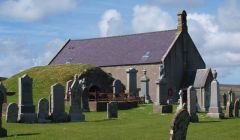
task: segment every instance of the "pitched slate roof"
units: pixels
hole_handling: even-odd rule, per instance
[[[197,69],[197,70],[193,86],[196,88],[199,88],[204,87],[207,81],[207,79],[209,75],[210,73],[211,75],[211,69],[209,68],[205,69]]]
[[[155,32],[120,36],[100,38],[89,39],[77,40],[69,40],[65,45],[59,52],[52,60],[48,65],[57,64],[64,64],[68,63],[75,64],[94,64],[98,66],[104,66],[123,65],[142,64],[155,63],[159,63],[164,54],[166,53],[171,44],[174,40],[176,36],[177,30],[171,30]]]

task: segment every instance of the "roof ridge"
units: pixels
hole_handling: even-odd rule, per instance
[[[114,36],[102,37],[89,38],[83,39],[69,39],[72,41],[79,41],[92,40],[103,39],[116,38],[130,36],[142,35],[147,34],[152,34],[161,32],[176,31],[178,30],[176,29],[168,29],[170,30],[155,31],[150,32],[136,33],[131,34],[119,35]]]

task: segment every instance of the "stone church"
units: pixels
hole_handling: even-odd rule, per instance
[[[166,93],[169,99],[177,102],[179,89],[188,87],[189,85],[193,85],[197,69],[205,69],[205,63],[195,45],[188,32],[187,19],[187,13],[183,10],[178,12],[178,22],[177,29],[136,34],[119,36],[108,37],[77,40],[69,40],[49,63],[49,65],[64,64],[93,64],[100,67],[106,72],[111,74],[114,78],[121,80],[125,86],[127,82],[127,78],[126,69],[133,67],[138,70],[137,77],[137,85],[140,89],[140,79],[143,75],[143,70],[145,69],[150,80],[149,85],[149,93],[152,101],[155,101],[156,95],[156,80],[159,79],[160,73],[160,64],[164,65],[165,76],[167,81],[168,94]]]

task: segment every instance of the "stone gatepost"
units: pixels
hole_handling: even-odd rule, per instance
[[[37,114],[35,112],[35,106],[33,105],[32,90],[32,77],[31,79],[28,75],[24,75],[18,79],[19,96],[19,100],[18,104],[19,108],[18,115],[18,121],[24,123],[33,123],[37,122]]]
[[[137,96],[137,72],[139,71],[134,68],[130,68],[126,70],[127,74],[127,86],[126,88],[128,94],[129,92],[129,96]]]
[[[81,88],[81,86],[78,80],[78,76],[76,75],[75,74],[74,80],[71,87],[70,92],[71,90],[71,95],[70,106],[69,117],[71,122],[80,122],[85,121],[85,115],[83,113],[82,100],[82,96],[83,92]]]
[[[0,90],[0,137],[6,137],[7,135],[7,130],[2,127],[2,107],[4,100],[4,96],[5,96],[3,92]]]
[[[156,81],[157,86],[157,90],[156,101],[154,103],[153,108],[153,112],[156,113],[171,113],[172,111],[172,105],[167,104],[168,96],[167,85],[167,81],[165,77],[164,66],[163,64],[160,64],[160,76],[159,80]]]
[[[197,101],[196,90],[191,86],[189,86],[187,90],[187,105],[188,111],[190,115],[190,121],[193,122],[199,122],[199,120],[197,114]]]
[[[64,96],[64,88],[61,84],[57,83],[51,86],[51,88],[50,101],[50,106],[49,111],[50,111],[49,115],[50,113],[50,118],[51,118],[53,122],[64,122],[68,121],[68,116],[66,112],[65,113]]]
[[[150,81],[146,74],[147,72],[145,69],[143,70],[144,74],[141,78],[141,94],[144,98],[146,104],[147,102],[147,104],[152,102],[149,95],[149,81]]]
[[[217,72],[215,70],[211,73],[213,73],[213,78],[214,78],[212,82],[211,83],[211,96],[210,103],[209,112],[207,114],[208,116],[216,118],[222,118],[224,117],[224,113],[223,115],[220,105],[220,99],[219,84],[217,80],[216,81],[217,76]]]
[[[181,89],[179,92],[179,104],[177,108],[177,110],[182,109],[183,105],[183,95],[184,93]]]

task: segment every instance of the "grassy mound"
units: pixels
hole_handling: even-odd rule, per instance
[[[13,91],[17,93],[13,96],[8,96],[8,102],[13,102],[17,103],[18,101],[18,78],[24,75],[24,74],[28,74],[32,79],[33,77],[33,100],[35,105],[40,98],[48,98],[48,97],[50,93],[50,86],[56,83],[60,83],[65,86],[66,82],[71,79],[73,79],[74,74],[79,74],[85,70],[89,70],[95,68],[94,66],[85,64],[68,64],[66,65],[60,65],[40,66],[31,68],[21,72],[11,77],[7,80],[5,80],[3,84],[4,84],[8,91]]]

